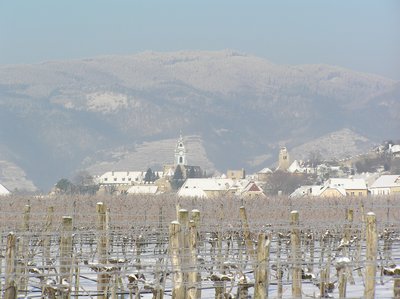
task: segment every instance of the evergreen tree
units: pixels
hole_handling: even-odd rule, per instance
[[[178,165],[175,170],[173,178],[175,180],[183,180],[183,173],[180,165]]]
[[[171,184],[172,182],[172,186],[174,189],[178,189],[183,185],[184,181],[183,173],[180,165],[178,165],[175,170],[173,178]]]
[[[75,193],[76,189],[75,185],[68,180],[69,179],[63,178],[57,182],[56,187],[57,188],[59,189],[61,193],[66,194],[71,194]]]
[[[189,171],[189,173],[188,177],[191,178],[196,178],[197,177],[195,171],[193,167],[191,167]]]
[[[149,183],[155,180],[152,179],[154,178],[154,174],[151,168],[148,168],[145,175],[144,182],[147,183],[145,182]]]

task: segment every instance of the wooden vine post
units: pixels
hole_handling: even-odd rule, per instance
[[[393,291],[394,295],[393,298],[396,299],[400,299],[400,277],[395,277],[394,280],[393,287]]]
[[[188,279],[187,298],[190,299],[196,299],[198,298],[197,287],[198,282],[197,261],[197,231],[196,224],[192,219],[189,224],[189,240],[190,262],[190,266],[188,275]]]
[[[51,236],[50,238],[51,229],[53,222],[54,206],[53,208],[52,206],[47,208],[46,220],[45,224],[43,240],[43,265],[46,265],[46,267],[50,266],[51,262],[50,258],[51,256],[51,250],[50,252],[51,244]]]
[[[63,286],[62,291],[61,298],[70,298],[71,271],[72,265],[72,233],[73,229],[72,224],[72,217],[66,216],[62,216],[62,227],[60,249],[60,281],[59,283]]]
[[[183,283],[185,291],[185,295],[186,293],[186,288],[188,280],[188,271],[190,262],[189,243],[189,214],[188,210],[184,209],[180,209],[178,213],[179,218],[178,219],[179,224],[180,222],[181,228],[180,226],[181,234],[181,243],[182,249],[180,253],[181,259],[181,268],[183,275]]]
[[[364,206],[362,202],[360,206],[361,222],[361,227],[359,233],[359,238],[357,246],[356,261],[357,259],[357,272],[359,277],[363,277],[362,274],[361,269],[362,269],[360,261],[362,252],[362,244],[365,239],[365,217]]]
[[[339,298],[346,298],[347,283],[347,279],[346,272],[347,265],[341,265],[339,270],[338,268],[338,282]]]
[[[178,221],[172,221],[169,227],[169,235],[170,245],[169,243],[170,251],[171,261],[173,272],[173,282],[172,299],[185,299],[185,290],[183,282],[183,275],[181,266],[180,249],[181,241],[180,243],[181,226]]]
[[[194,242],[195,248],[190,247],[191,252],[191,256],[192,262],[195,262],[197,266],[197,256],[198,248],[201,247],[201,237],[200,233],[201,217],[200,211],[194,208],[191,212],[191,219],[194,223],[196,234],[196,238],[194,238],[192,229],[190,232],[191,239],[190,242],[190,246],[192,246],[193,242],[194,239],[196,241]],[[201,274],[198,270],[197,272],[196,287],[197,298],[201,298]]]
[[[5,282],[4,293],[5,299],[16,299],[17,297],[16,271],[16,236],[12,232],[7,235],[6,259],[6,263]]]
[[[326,286],[326,271],[325,269],[321,269],[320,274],[320,298],[326,298],[327,293]]]
[[[247,215],[246,210],[244,206],[240,206],[240,216],[243,226],[243,232],[246,246],[249,259],[252,265],[254,271],[254,266],[255,254],[252,240],[251,239],[250,232]]]
[[[282,298],[283,290],[282,279],[283,273],[281,263],[281,259],[282,241],[283,235],[280,233],[278,233],[277,238],[277,247],[276,251],[277,261],[277,298],[280,299]]]
[[[268,270],[269,268],[269,260],[270,242],[270,238],[266,239],[265,233],[260,233],[258,237],[257,256],[257,261],[255,278],[255,282],[254,299],[264,299],[268,298],[269,276]]]
[[[343,254],[350,259],[350,249],[351,231],[352,224],[353,222],[354,214],[352,209],[346,209],[346,221],[344,229],[343,246]]]
[[[351,229],[354,217],[354,213],[352,209],[347,209],[346,212],[346,221],[344,235],[344,239],[347,245],[348,244],[350,243],[351,235]],[[348,252],[345,253],[348,254]]]
[[[365,282],[365,286],[364,297],[367,299],[371,299],[375,298],[375,289],[376,271],[377,249],[377,241],[378,241],[377,237],[376,216],[372,211],[367,214],[366,235],[367,246],[366,251],[366,263]]]
[[[98,238],[97,243],[98,263],[101,269],[107,262],[107,236],[106,232],[107,226],[106,228],[107,223],[106,218],[106,206],[102,202],[98,202],[96,206],[97,218],[97,228]],[[106,273],[100,271],[97,275],[97,284],[98,298],[105,299],[107,298],[107,294],[108,276]]]
[[[193,209],[191,212],[191,220],[193,220],[197,229],[197,232],[199,232],[200,224],[201,217],[200,216],[200,211],[196,209]]]
[[[314,272],[314,268],[315,250],[315,236],[313,232],[310,232],[309,237],[310,255],[309,272],[312,273]]]
[[[24,208],[23,218],[22,233],[21,237],[19,239],[18,254],[21,261],[20,265],[17,269],[19,280],[19,290],[25,293],[27,290],[28,274],[27,270],[28,266],[28,255],[29,237],[30,221],[30,217],[31,205],[25,205]]]
[[[5,256],[5,254],[3,255],[3,238],[2,231],[0,231],[0,256],[6,257]],[[4,281],[0,280],[0,299],[3,299],[3,282]],[[3,266],[2,261],[3,263],[3,258],[0,258],[0,277],[3,277],[3,273],[2,272]]]
[[[302,298],[302,287],[301,283],[302,278],[301,259],[300,236],[299,221],[299,211],[291,211],[291,248],[292,270],[292,294],[293,298]]]
[[[164,274],[161,269],[164,263],[163,250],[163,238],[162,234],[163,230],[163,205],[159,205],[159,209],[158,230],[159,233],[157,234],[155,251],[157,255],[160,255],[157,259],[155,271],[155,284],[153,290],[153,299],[163,299],[164,293]]]

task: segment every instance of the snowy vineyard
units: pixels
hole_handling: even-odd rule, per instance
[[[0,200],[0,286],[2,298],[69,298],[73,297],[94,298],[184,298],[400,298],[400,198],[306,199],[290,200],[286,198],[249,199],[231,198],[205,199],[180,199],[173,196],[153,197],[93,197],[37,198],[17,197]]]

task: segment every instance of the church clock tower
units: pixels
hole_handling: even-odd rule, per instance
[[[174,162],[175,166],[180,165],[187,165],[186,155],[186,151],[183,140],[182,135],[180,135],[180,137],[176,145],[175,152],[175,160]]]

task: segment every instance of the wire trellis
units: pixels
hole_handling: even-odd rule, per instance
[[[157,196],[81,197],[36,198],[32,197],[9,197],[1,199],[0,212],[0,285],[2,294],[7,297],[11,279],[15,285],[19,297],[37,297],[54,298],[58,297],[149,298],[177,297],[176,288],[177,282],[183,289],[185,298],[193,289],[204,298],[230,298],[246,298],[256,296],[257,272],[261,264],[257,258],[260,241],[267,240],[268,248],[267,265],[262,264],[266,271],[268,293],[270,298],[293,298],[292,290],[295,280],[299,280],[303,297],[323,298],[343,296],[343,292],[349,298],[364,296],[367,273],[366,213],[373,212],[377,220],[377,240],[375,293],[378,298],[393,298],[395,276],[400,274],[400,197],[330,198],[289,199],[284,197],[266,198],[239,198],[235,197],[204,199],[179,198],[173,195]],[[179,220],[181,208],[187,209],[188,222],[198,210],[200,217],[196,222],[195,252],[186,239],[192,230],[183,220],[179,222],[179,249],[171,245],[171,221]],[[7,272],[10,268],[9,252],[11,236],[15,238],[12,274]],[[299,231],[299,249],[293,247],[293,228]],[[299,214],[299,225],[291,223],[291,213],[295,209]],[[99,202],[104,203],[104,214],[98,212]],[[298,278],[292,270],[297,267],[300,273]],[[247,216],[244,220],[241,214],[241,206]],[[178,261],[174,261],[174,252],[178,254]],[[177,279],[177,274],[181,273],[181,279]],[[189,278],[196,272],[196,278]],[[176,262],[180,265],[177,271]]]

